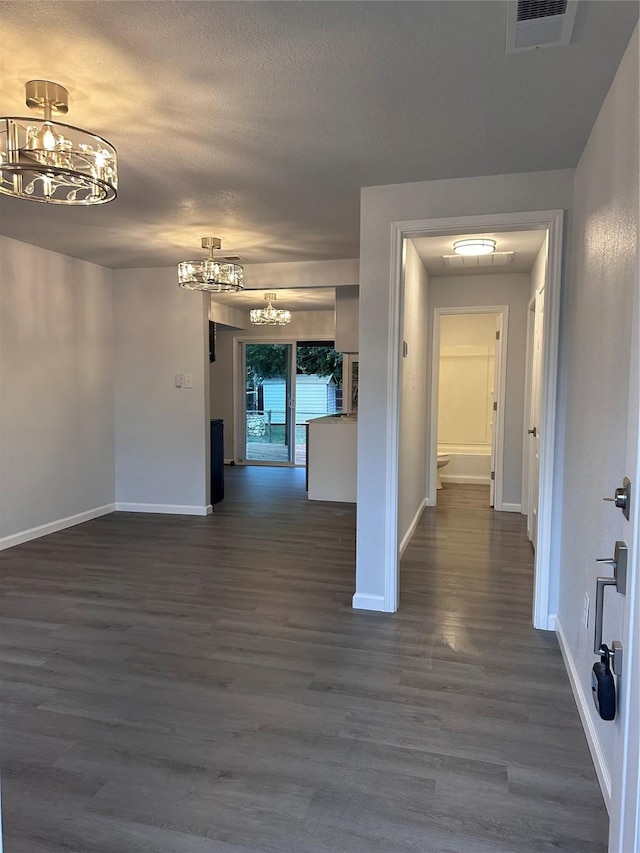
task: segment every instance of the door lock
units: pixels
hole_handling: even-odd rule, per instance
[[[626,519],[629,520],[630,516],[631,490],[631,482],[628,477],[624,477],[623,482],[623,486],[615,489],[614,497],[605,497],[604,501],[614,502],[616,507],[621,509]]]
[[[535,426],[532,428],[527,430],[527,431],[529,435],[533,435],[534,439],[537,435],[537,429]]]

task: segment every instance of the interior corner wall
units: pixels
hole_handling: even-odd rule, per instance
[[[402,382],[400,416],[399,452],[398,539],[401,551],[407,545],[416,522],[426,503],[427,391],[427,337],[426,333],[429,280],[423,264],[412,242],[407,239],[405,249],[403,324],[403,339],[407,346],[406,356],[402,358]]]
[[[322,339],[333,340],[335,332],[334,311],[298,311],[292,313],[291,324],[281,327],[251,326],[247,319],[247,327],[243,329],[223,329],[218,327],[216,343],[216,360],[210,366],[210,382],[211,418],[221,418],[224,422],[224,457],[228,460],[234,459],[234,435],[235,427],[233,373],[233,344],[235,338],[246,339],[254,339],[267,342]]]
[[[0,241],[0,455],[0,547],[8,547],[112,510],[114,501],[114,404],[112,294],[111,270],[1,236]]]
[[[385,594],[385,556],[391,552],[388,541],[396,522],[386,517],[385,495],[398,485],[389,481],[389,473],[380,449],[388,446],[389,427],[394,421],[390,398],[389,369],[390,342],[389,313],[391,250],[391,227],[393,223],[437,218],[500,213],[562,209],[569,212],[573,203],[573,169],[409,183],[363,188],[361,195],[361,230],[359,342],[360,378],[358,467],[357,569],[356,574],[357,601],[390,609],[394,606]],[[567,228],[570,218],[567,214],[565,221]]]
[[[597,575],[604,573],[595,558],[612,555],[615,539],[632,541],[632,526],[612,504],[602,502],[636,466],[628,451],[628,421],[637,421],[638,414],[629,410],[631,362],[637,365],[638,352],[632,350],[632,320],[638,285],[638,126],[638,32],[636,28],[578,165],[575,178],[575,219],[572,240],[572,275],[564,285],[560,335],[563,375],[559,398],[565,421],[565,438],[562,457],[563,483],[560,597],[556,624],[583,717],[594,748],[601,782],[622,770],[613,766],[615,738],[621,721],[605,722],[599,718],[591,698],[591,668],[596,659],[593,652],[593,613]],[[623,639],[622,611],[623,597],[612,590],[606,592],[604,640]],[[583,623],[585,594],[590,595],[592,614],[587,629]]]
[[[433,341],[434,308],[509,305],[507,348],[507,365],[504,434],[503,488],[502,497],[504,503],[520,505],[522,488],[522,465],[527,316],[530,286],[530,277],[528,273],[502,273],[462,276],[432,277],[430,283],[429,342]],[[437,429],[437,424],[432,424],[430,428]]]
[[[115,367],[115,427],[116,506],[119,510],[205,514],[209,505],[210,481],[208,465],[209,420],[208,401],[208,319],[209,301],[206,294],[187,291],[177,287],[174,268],[117,270],[113,272]],[[187,373],[193,375],[193,389],[175,387],[175,375]]]

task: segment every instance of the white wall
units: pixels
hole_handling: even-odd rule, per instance
[[[562,170],[411,183],[363,188],[361,198],[360,323],[360,387],[358,473],[357,571],[356,582],[359,606],[367,605],[375,609],[385,606],[384,564],[390,530],[384,497],[398,485],[389,481],[391,473],[379,449],[387,447],[393,414],[390,410],[389,386],[389,305],[392,223],[431,218],[537,210],[570,209],[572,204],[573,170]]]
[[[177,286],[174,267],[170,268],[118,270],[113,273],[116,398],[115,416],[116,434],[116,502],[120,509],[202,514],[209,504],[208,439],[209,420],[208,403],[208,299],[205,294],[186,291]],[[175,373],[192,373],[194,389],[175,388]]]
[[[400,419],[398,534],[401,552],[408,543],[414,524],[425,505],[426,491],[427,363],[427,336],[426,332],[429,280],[422,262],[414,246],[410,241],[406,241],[404,281],[403,338],[407,345],[407,355],[402,360],[402,383]]]
[[[631,360],[637,365],[638,352],[631,349],[634,302],[638,288],[638,29],[616,76],[576,170],[572,251],[573,276],[565,285],[561,319],[561,356],[564,367],[561,406],[567,419],[563,461],[564,487],[561,557],[562,568],[557,627],[575,683],[578,701],[595,747],[596,764],[607,795],[607,780],[622,769],[613,765],[613,746],[621,722],[603,722],[597,715],[591,699],[590,674],[595,658],[593,652],[593,608],[597,574],[610,574],[610,568],[595,565],[596,557],[612,555],[615,539],[632,540],[632,527],[612,504],[603,502],[633,469],[634,461],[628,450],[628,419],[637,424],[638,412],[629,412],[629,368]],[[623,598],[613,590],[606,591],[605,642],[623,636],[621,620]],[[592,612],[588,630],[583,625],[584,594],[590,595]]]
[[[503,487],[502,498],[504,503],[521,505],[523,428],[527,308],[529,299],[530,277],[527,273],[501,273],[466,276],[436,277],[430,278],[430,307],[429,340],[433,341],[433,314],[436,307],[441,308],[502,305],[509,305],[504,440]]]
[[[113,509],[114,496],[113,333],[111,303],[111,270],[3,237],[0,241],[0,409],[0,544],[6,547]],[[43,531],[31,530],[45,524]]]
[[[251,326],[247,319],[247,328],[241,330],[218,328],[216,346],[216,361],[211,364],[209,372],[211,417],[224,419],[224,459],[234,459],[233,444],[235,424],[233,401],[233,338],[247,339],[251,338],[274,342],[283,341],[322,339],[333,340],[335,327],[333,311],[300,311],[292,313],[292,319],[290,325],[277,327],[259,326]]]

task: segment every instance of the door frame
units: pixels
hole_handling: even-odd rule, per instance
[[[530,483],[529,478],[530,462],[530,444],[528,440],[528,423],[530,422],[531,412],[533,381],[533,355],[536,294],[529,301],[527,308],[527,322],[525,352],[525,384],[524,397],[522,469],[522,484],[521,507],[522,514],[526,516],[528,525],[530,498]]]
[[[498,367],[498,387],[494,390],[497,395],[498,406],[494,420],[494,427],[496,448],[494,510],[504,512],[503,499],[504,453],[504,431],[506,388],[506,374],[508,339],[508,321],[509,309],[508,305],[492,306],[483,306],[463,307],[437,307],[433,309],[433,329],[430,414],[429,419],[428,476],[427,506],[437,506],[437,462],[440,358],[440,333],[441,317],[446,315],[485,314],[498,315],[500,326],[500,355]]]
[[[402,355],[402,322],[404,306],[403,269],[403,248],[405,239],[469,232],[512,230],[547,230],[549,235],[547,282],[547,306],[544,330],[544,381],[541,430],[541,463],[538,546],[535,557],[533,612],[533,626],[540,629],[555,630],[556,614],[552,607],[558,582],[556,554],[552,553],[554,468],[558,350],[564,210],[547,210],[451,217],[392,222],[390,230],[391,246],[387,372],[389,393],[388,438],[384,455],[387,482],[392,485],[385,496],[386,546],[384,556],[384,592],[383,611],[394,612],[398,609],[399,595],[398,489],[399,481],[399,441]],[[553,573],[553,591],[550,585]]]
[[[240,380],[244,370],[245,347],[247,344],[291,346],[291,355],[289,361],[289,369],[291,377],[290,386],[290,402],[285,401],[285,421],[289,420],[291,409],[295,414],[296,397],[296,371],[297,343],[295,339],[270,339],[266,337],[255,337],[233,336],[233,363],[232,367],[233,395],[233,410],[235,414],[235,426],[233,438],[233,451],[235,464],[242,465],[254,465],[266,467],[295,467],[295,415],[289,429],[290,455],[290,461],[250,460],[241,457],[240,449],[244,440],[246,447],[246,409],[243,396],[240,392]],[[245,456],[244,449],[241,456]]]

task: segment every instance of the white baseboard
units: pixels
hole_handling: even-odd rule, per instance
[[[557,618],[557,614],[548,614],[547,621],[546,630],[551,631],[556,631]]]
[[[234,464],[235,466],[235,460],[231,458],[224,458],[223,461],[224,465],[230,465]]]
[[[490,477],[478,475],[447,475],[441,474],[441,480],[443,483],[462,484],[473,484],[490,485]]]
[[[517,503],[507,503],[503,502],[502,504],[501,511],[517,513],[521,513],[521,504]]]
[[[590,711],[590,703],[591,697],[586,697],[582,689],[578,671],[559,618],[555,616],[555,629],[574,697],[588,744],[607,811],[610,812],[611,800],[611,778],[604,755]]]
[[[401,558],[409,543],[414,533],[421,516],[427,504],[426,498],[422,500],[422,501],[412,521],[399,546],[399,558]]]
[[[352,600],[352,605],[354,609],[368,610],[381,612],[385,612],[385,603],[384,596],[363,594],[355,593]]]
[[[203,516],[211,514],[214,511],[212,506],[156,504],[117,502],[115,506],[116,511],[157,514],[173,514]]]
[[[0,550],[4,550],[67,528],[96,518],[113,512],[116,508],[115,504],[111,503],[45,524],[41,525],[4,537],[0,538]]]

